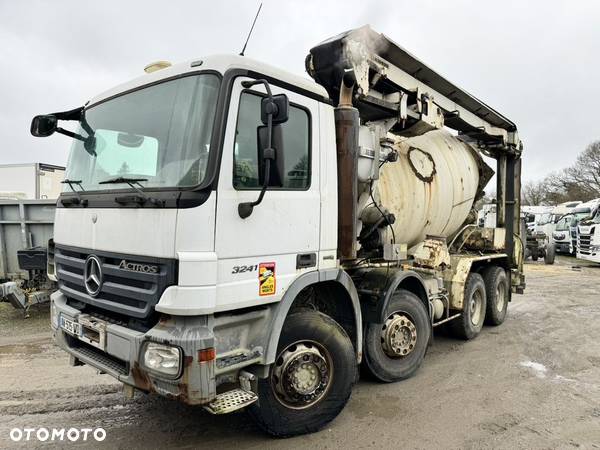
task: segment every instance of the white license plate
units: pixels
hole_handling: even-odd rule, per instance
[[[70,334],[74,335],[75,336],[81,336],[81,325],[78,323],[66,318],[61,316],[61,328]]]

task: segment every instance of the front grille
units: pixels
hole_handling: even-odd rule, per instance
[[[144,319],[150,316],[165,289],[169,286],[176,284],[176,260],[172,259],[145,257],[100,251],[93,251],[56,245],[54,257],[59,288],[64,295],[71,299],[92,306],[96,309],[109,311],[129,317]],[[86,261],[91,254],[100,260],[102,279],[100,291],[94,296],[89,295],[84,282],[84,274]],[[157,266],[157,273],[148,273],[135,271],[119,267],[122,261],[129,263]]]
[[[586,254],[590,254],[591,236],[591,234],[588,235],[580,234],[578,238],[578,248],[580,252],[581,253]]]

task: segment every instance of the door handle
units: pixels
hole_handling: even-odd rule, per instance
[[[298,254],[297,257],[297,263],[296,268],[299,269],[307,268],[316,266],[316,253],[309,253],[307,254]]]

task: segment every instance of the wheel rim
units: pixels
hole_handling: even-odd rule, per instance
[[[502,283],[498,283],[496,290],[496,307],[498,312],[502,312],[506,301],[505,297],[506,295],[506,291],[504,283],[500,282]]]
[[[471,297],[469,306],[470,310],[470,318],[472,325],[477,326],[480,324],[481,318],[481,314],[483,307],[483,298],[482,293],[478,290],[476,290]]]
[[[395,312],[389,316],[382,327],[381,334],[381,343],[385,354],[392,358],[400,358],[408,356],[415,348],[417,340],[417,329],[409,315],[403,312]]]
[[[326,349],[313,341],[301,341],[292,344],[285,348],[279,355],[275,363],[271,378],[271,385],[277,398],[284,406],[294,409],[302,409],[310,407],[321,400],[327,392],[331,384],[333,373],[333,367],[330,356]]]

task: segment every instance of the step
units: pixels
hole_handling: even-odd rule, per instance
[[[236,389],[219,394],[213,401],[204,407],[208,411],[213,414],[226,414],[238,410],[251,404],[258,400],[258,396],[254,393],[240,388]]]

